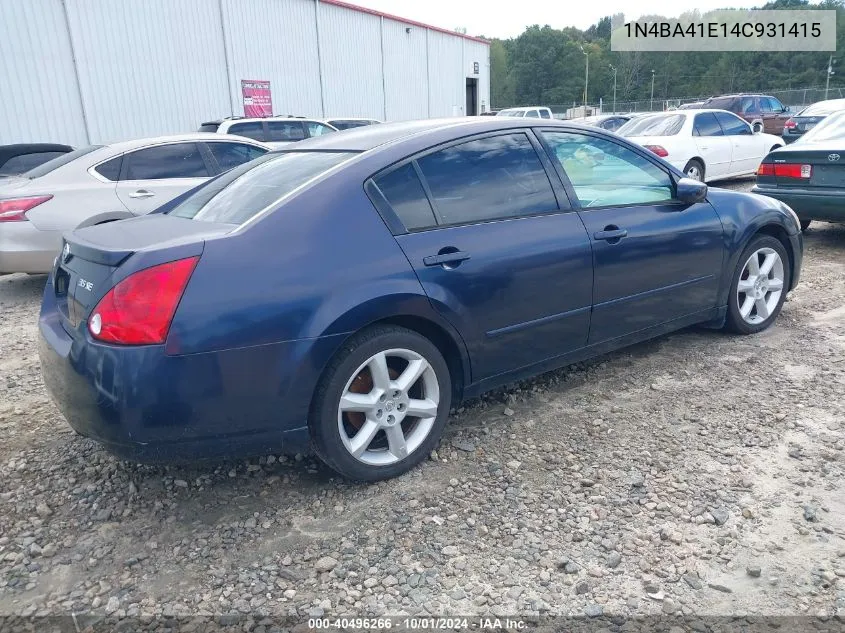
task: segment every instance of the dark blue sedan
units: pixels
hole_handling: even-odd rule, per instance
[[[77,230],[67,236],[46,285],[40,317],[40,356],[46,385],[72,427],[119,455],[142,461],[179,461],[313,448],[328,465],[351,480],[377,480],[399,475],[416,465],[437,445],[452,405],[501,385],[695,324],[747,334],[770,327],[800,275],[803,244],[796,215],[785,204],[763,196],[713,189],[688,179],[648,150],[600,130],[544,120],[475,117],[377,125],[306,140],[286,151],[271,153],[217,177],[149,216]]]

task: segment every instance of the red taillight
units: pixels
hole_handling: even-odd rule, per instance
[[[786,129],[792,129],[796,127],[797,125],[795,121],[790,118],[785,122],[784,127]]]
[[[812,165],[806,164],[776,163],[772,164],[763,163],[758,167],[757,176],[772,176],[784,178],[805,179],[811,178],[812,174]]]
[[[667,150],[663,147],[659,145],[645,145],[644,147],[660,157],[667,157],[669,154]]]
[[[27,221],[25,213],[31,209],[53,198],[52,194],[42,196],[28,197],[8,199],[0,199],[0,222],[6,222]]]
[[[165,342],[174,314],[199,257],[195,256],[162,264],[139,271],[122,280],[105,295],[93,310],[88,323],[89,331],[94,338],[105,342],[130,345],[160,344]]]

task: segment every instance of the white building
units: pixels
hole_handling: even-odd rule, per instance
[[[243,80],[269,81],[273,113],[318,117],[362,117],[392,120],[475,114],[490,108],[489,46],[485,41],[334,0],[0,0],[0,144],[18,142],[61,142],[76,146],[196,130],[203,121],[244,113]]]

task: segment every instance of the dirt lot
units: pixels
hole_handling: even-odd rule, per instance
[[[36,318],[44,277],[11,276],[0,279],[0,614],[91,612],[125,615],[250,613],[299,616],[366,614],[718,614],[845,614],[845,412],[841,395],[845,382],[845,227],[817,223],[807,232],[804,276],[773,329],[752,338],[692,329],[530,381],[470,403],[453,417],[439,451],[418,470],[397,480],[366,487],[340,482],[311,459],[266,458],[191,468],[155,468],[121,462],[69,430],[42,387],[35,348]]]

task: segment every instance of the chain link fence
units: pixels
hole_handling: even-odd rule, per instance
[[[699,102],[716,95],[705,95],[696,97],[659,97],[630,101],[617,100],[615,107],[611,100],[588,104],[587,112],[617,113],[663,111],[674,109],[683,104]],[[821,100],[845,98],[845,87],[836,87],[815,86],[801,88],[761,91],[757,93],[775,97],[791,111],[796,112],[806,106]],[[583,103],[574,103],[570,105],[557,104],[548,106],[556,118],[564,119],[576,116],[583,116]],[[527,106],[537,104],[523,104]]]

